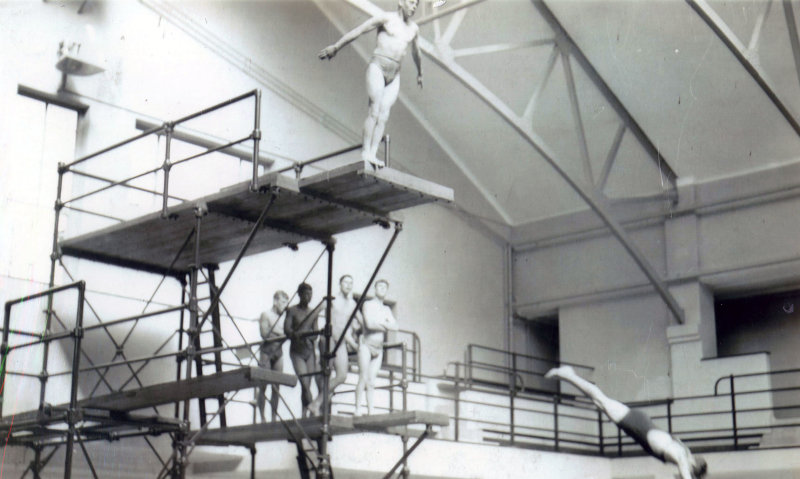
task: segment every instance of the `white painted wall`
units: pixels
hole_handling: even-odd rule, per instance
[[[2,281],[2,300],[41,289],[48,280],[56,165],[137,134],[135,119],[171,120],[254,88],[262,88],[262,152],[302,159],[339,148],[346,143],[325,125],[325,119],[312,116],[284,93],[266,88],[252,72],[238,67],[228,54],[212,50],[150,9],[147,2],[88,2],[82,15],[77,13],[80,2],[6,2],[0,7],[9,21],[0,39],[8,64],[17,66],[0,72],[0,106],[5,111],[18,111],[24,122],[4,114],[0,134],[3,188]],[[389,279],[401,326],[421,335],[424,372],[440,373],[448,361],[460,359],[468,342],[502,346],[504,336],[502,246],[445,208],[431,205],[401,213],[405,227],[379,276]],[[321,78],[293,78],[291,72],[316,59],[299,55],[289,60],[281,31],[309,28],[309,22],[327,25],[327,19],[310,3],[299,10],[287,4],[276,5],[267,27],[256,22],[243,27],[248,5],[211,3],[190,8],[193,14],[208,13],[220,22],[231,21],[226,39],[241,51],[250,52],[252,63],[273,72],[298,92],[313,87],[312,96],[319,100]],[[271,304],[272,291],[281,287],[291,294],[323,247],[305,243],[297,253],[284,251],[247,258],[222,298],[250,341],[258,336],[254,318]],[[55,93],[61,78],[54,66],[60,40],[81,42],[80,56],[105,68],[103,73],[90,77],[70,77],[65,84],[72,98],[90,105],[89,112],[78,121],[77,138],[67,135],[55,157],[41,153],[45,106],[15,94],[18,83]],[[68,275],[59,268],[55,279],[60,283],[73,278],[86,280],[92,307],[86,310],[86,324],[141,313],[159,278],[153,276],[64,257]],[[348,272],[356,277],[356,289],[363,288],[391,233],[377,228],[342,235],[337,245],[335,276]],[[192,198],[248,177],[251,165],[218,155],[198,174],[173,169],[171,193]],[[105,158],[85,162],[79,168],[118,179],[161,164],[164,142],[147,138]],[[76,205],[129,219],[160,207],[160,199],[120,189]],[[235,138],[252,130],[252,101],[243,107],[188,126],[218,137]],[[178,320],[175,314],[142,323],[128,344],[128,357],[148,354],[174,330]],[[59,235],[70,237],[114,222],[64,209]],[[87,335],[85,342],[95,361],[109,360],[114,351],[103,330]],[[178,283],[168,278],[147,310],[177,303],[180,296]],[[62,200],[103,185],[98,181],[75,178],[65,188]],[[319,299],[324,288],[324,259],[310,278]],[[141,186],[160,189],[160,174],[137,182]],[[330,27],[308,41],[315,45],[333,34]],[[191,150],[178,144],[173,147],[173,160]],[[120,343],[128,330],[118,327],[111,333]],[[403,141],[394,141],[394,147],[401,157]],[[231,265],[223,265],[218,277],[220,282]],[[82,392],[91,391],[91,380]],[[240,341],[232,332],[231,343]]]
[[[713,299],[715,293],[726,294],[791,288],[798,280],[797,221],[793,221],[800,199],[791,187],[800,173],[796,164],[760,168],[744,175],[721,178],[697,184],[688,179],[679,186],[679,203],[669,208],[615,206],[615,217],[626,222],[629,237],[660,275],[685,312],[689,329],[676,324],[663,302],[618,242],[600,228],[598,220],[582,212],[546,220],[537,231],[534,225],[521,230],[514,265],[514,294],[518,312],[531,317],[558,309],[562,359],[595,366],[593,381],[624,400],[652,399],[669,395],[705,394],[714,384],[697,384],[700,376],[712,382],[716,377],[745,372],[768,371],[769,363],[761,358],[718,360],[712,365],[698,361],[716,357]]]

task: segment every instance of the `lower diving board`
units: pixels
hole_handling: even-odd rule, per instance
[[[318,439],[321,435],[323,423],[321,416],[294,420],[239,426],[207,430],[198,438],[197,444],[214,445],[234,445],[251,446],[257,443],[279,440],[287,440],[292,441],[296,438]],[[330,435],[351,434],[361,432],[380,432],[391,433],[394,427],[421,424],[428,426],[445,426],[449,425],[449,419],[446,415],[421,411],[403,411],[384,414],[357,417],[333,415],[330,419]]]

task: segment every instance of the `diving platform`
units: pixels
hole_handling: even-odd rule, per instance
[[[296,376],[257,367],[245,367],[237,369],[166,383],[85,399],[78,402],[78,407],[83,407],[115,411],[129,411],[182,401],[187,399],[215,397],[231,391],[271,384],[293,387],[298,383]]]
[[[326,241],[334,235],[379,223],[392,222],[390,214],[397,210],[432,202],[453,202],[453,189],[389,168],[376,168],[360,161],[298,179],[276,171],[259,177],[259,192],[250,192],[250,181],[224,188],[216,193],[168,208],[166,218],[160,212],[147,215],[59,242],[62,254],[170,276],[184,276],[194,262],[193,248],[185,246],[196,224],[195,211],[199,205],[208,211],[202,220],[200,253],[200,264],[216,264],[235,259],[260,215],[275,193],[275,198],[259,231],[246,251],[248,255],[272,250],[310,240]]]
[[[322,437],[323,420],[321,416],[292,420],[207,430],[197,439],[197,444],[210,445],[234,445],[250,447],[258,443],[282,440],[293,441],[297,438],[316,440]],[[417,425],[446,427],[449,423],[448,415],[421,411],[400,411],[389,413],[355,417],[351,416],[331,415],[328,433],[332,436],[367,432],[398,433],[397,427]]]
[[[259,386],[274,384],[292,387],[296,385],[297,380],[295,376],[257,367],[245,367],[228,371],[160,384],[83,399],[77,402],[77,413],[81,419],[94,425],[86,430],[95,434],[108,433],[112,430],[155,429],[178,430],[181,422],[173,418],[130,414],[131,411],[198,398],[216,397],[226,392]],[[10,417],[4,417],[0,423],[0,433],[7,433],[11,429],[11,436],[17,443],[28,438],[48,436],[47,426],[62,423],[67,419],[69,404],[55,405],[40,410],[17,413]],[[53,429],[52,436],[63,435],[63,430]]]

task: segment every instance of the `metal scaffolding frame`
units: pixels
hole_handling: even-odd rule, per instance
[[[321,242],[327,255],[327,299],[332,297],[334,238],[268,220],[270,210],[283,192],[279,184],[260,184],[259,159],[261,92],[256,89],[179,119],[165,123],[66,164],[59,163],[49,283],[49,290],[6,303],[1,351],[3,359],[0,382],[10,373],[40,379],[39,410],[13,418],[9,424],[0,417],[0,429],[8,432],[7,443],[27,446],[34,450],[34,459],[25,470],[37,478],[62,444],[66,446],[64,478],[72,477],[73,445],[77,442],[93,476],[98,476],[84,442],[142,436],[162,466],[157,477],[185,478],[190,453],[208,434],[211,422],[217,417],[223,430],[226,426],[225,408],[241,388],[272,383],[294,385],[295,377],[245,366],[237,355],[239,370],[223,371],[221,352],[244,348],[255,358],[252,348],[263,341],[248,343],[231,315],[227,314],[244,343],[230,346],[221,335],[220,308],[227,310],[220,297],[257,234],[266,228]],[[252,168],[249,190],[252,195],[268,197],[254,220],[223,281],[217,286],[214,272],[218,265],[201,263],[203,227],[210,208],[201,199],[192,208],[194,224],[167,267],[142,264],[101,255],[78,254],[61,246],[58,236],[62,208],[72,208],[74,202],[118,186],[161,196],[160,218],[168,222],[174,215],[170,201],[187,202],[169,193],[171,167],[211,153],[231,151],[231,147],[252,139]],[[61,258],[66,254],[159,274],[162,278],[140,314],[105,322],[85,296],[86,284],[75,279]],[[309,465],[318,478],[333,477],[327,443],[332,439],[329,381],[331,372],[330,362],[343,341],[332,342],[331,303],[327,300],[325,328],[310,335],[320,335],[324,350],[322,373],[323,403],[320,432],[313,441],[282,396],[291,418],[279,418],[289,440],[297,443],[301,475],[309,477]],[[249,135],[226,144],[204,145],[206,151],[176,160],[171,158],[175,128],[182,123],[252,97],[254,101],[254,128]],[[160,167],[120,180],[113,180],[76,169],[79,164],[151,135],[165,137],[164,160]],[[179,327],[150,355],[130,359],[124,349],[140,320],[178,312]],[[394,231],[347,323],[349,328],[403,226],[385,215],[346,202],[339,204],[319,191],[304,193],[305,199],[323,203],[357,216]],[[44,333],[11,328],[11,307],[34,298],[46,298]],[[42,371],[37,375],[6,370],[6,360],[11,352],[40,344],[44,352]],[[145,387],[140,372],[154,360],[176,358],[176,382]],[[115,349],[111,362],[97,363],[81,348],[81,339],[90,331],[104,332]],[[67,371],[48,372],[49,343],[65,339],[73,339],[72,365]],[[181,284],[181,305],[146,311],[167,276]],[[79,290],[75,326],[70,328],[54,309],[54,295],[69,289]],[[44,401],[48,377],[71,376],[69,403],[63,406],[51,406]],[[63,200],[64,176],[70,173],[105,183],[97,189]],[[361,148],[357,145],[289,166],[270,174],[279,174],[294,171],[299,180],[304,167]],[[173,453],[164,460],[147,436],[170,433]],[[159,172],[163,174],[163,190],[153,191],[130,183],[136,179]],[[78,401],[78,379],[89,372],[99,375],[87,398]],[[389,385],[403,390],[403,411],[406,411],[407,347],[402,343],[402,373],[400,381]],[[158,415],[155,419],[115,413],[115,407],[133,410],[151,407]],[[112,368],[124,367],[129,374],[116,389],[107,376]],[[200,429],[190,430],[191,400],[199,400]],[[409,450],[407,429],[403,436],[403,455],[398,463],[407,474],[407,458],[419,442]],[[131,325],[121,342],[110,334],[110,326]],[[56,270],[59,265],[73,283],[55,287]],[[174,404],[174,418],[160,416],[156,405]],[[99,323],[84,327],[84,305],[96,316]],[[255,477],[255,442],[243,445],[251,452],[251,477]],[[213,332],[213,345],[202,345],[200,332]],[[193,260],[185,267],[175,267],[181,256],[190,253]],[[200,299],[198,288],[204,283],[209,286],[209,298]],[[205,399],[215,399],[218,406],[214,412],[207,411]],[[176,352],[162,352],[177,334]],[[11,434],[12,428],[31,432],[21,439]],[[9,344],[11,334],[31,339]],[[202,371],[208,363],[216,368],[210,377]],[[303,444],[315,443],[313,459]],[[68,427],[63,430],[47,427],[61,422]],[[419,346],[414,344],[415,364],[419,361]],[[65,332],[52,333],[53,324],[58,324]],[[109,390],[106,396],[96,396],[102,387]],[[387,159],[389,140],[384,138]],[[124,223],[120,218],[100,215]],[[203,310],[200,301],[210,302]],[[294,242],[284,245],[296,250]],[[81,366],[81,357],[90,365]],[[135,382],[134,389],[123,389]],[[425,424],[430,434],[431,422]],[[193,377],[192,362],[197,373]],[[54,448],[43,456],[48,447]]]

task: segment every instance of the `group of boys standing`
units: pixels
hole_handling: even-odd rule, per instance
[[[391,309],[384,302],[389,285],[385,279],[374,282],[375,296],[363,302],[360,311],[356,311],[357,303],[352,294],[353,277],[346,274],[340,277],[338,294],[330,299],[331,324],[332,334],[330,344],[332,349],[342,340],[331,360],[334,374],[329,382],[329,399],[333,396],[334,390],[346,380],[349,367],[349,352],[358,353],[359,378],[355,393],[355,415],[361,415],[362,397],[366,394],[368,414],[373,414],[374,384],[383,359],[384,333],[391,330],[397,330],[397,324]],[[321,367],[326,355],[324,343],[321,339],[318,326],[319,318],[326,316],[325,299],[315,307],[311,307],[313,288],[306,283],[301,283],[297,288],[298,303],[288,308],[289,296],[283,291],[278,291],[273,295],[273,308],[262,313],[259,319],[260,333],[263,341],[260,349],[259,366],[281,372],[283,368],[283,343],[287,338],[290,342],[290,357],[301,386],[302,416],[319,415],[324,400]],[[256,392],[258,406],[262,421],[266,422],[265,414],[266,388],[259,388]],[[271,403],[272,421],[276,420],[279,401],[278,385],[272,385]],[[315,378],[319,394],[312,400],[311,377]],[[355,310],[355,320],[348,329],[347,324]],[[283,327],[278,326],[285,312]]]

